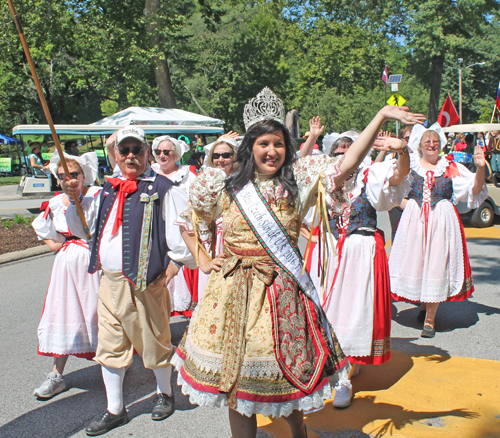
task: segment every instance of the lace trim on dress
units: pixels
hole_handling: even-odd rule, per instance
[[[187,232],[189,236],[193,237],[194,235],[193,225],[191,217],[193,211],[191,207],[189,207],[181,213],[174,222],[174,225],[176,225],[183,229]]]
[[[269,417],[278,418],[283,416],[287,417],[295,410],[305,411],[322,409],[324,406],[324,401],[332,398],[332,390],[330,384],[326,384],[324,387],[309,395],[292,401],[277,403],[254,402],[240,399],[237,399],[237,404],[236,411],[243,415],[250,417],[255,414],[260,414]],[[190,403],[202,406],[211,406],[220,407],[227,406],[227,396],[224,394],[215,394],[199,391],[195,389],[188,383],[183,378],[180,371],[183,361],[176,353],[171,361],[178,372],[177,384],[181,387],[182,393],[189,396]]]
[[[219,372],[222,365],[222,354],[212,353],[207,351],[199,347],[191,341],[192,335],[187,336],[185,341],[184,348],[187,357],[194,363],[196,367],[205,372],[215,373]],[[194,320],[194,315],[192,317]]]
[[[276,377],[283,378],[284,376],[275,358],[276,357],[261,357],[249,358],[244,358],[240,373],[243,377],[254,378],[263,378],[265,377],[274,378]]]
[[[185,177],[189,174],[190,170],[189,171],[189,166],[184,165],[180,165],[178,171],[171,177],[168,178],[175,184],[182,182]]]
[[[284,377],[275,357],[245,357],[240,372],[241,376],[252,378],[265,378]],[[219,373],[222,366],[223,357],[222,354],[212,353],[202,349],[191,341],[192,336],[187,336],[184,347],[186,355],[201,371],[213,373]]]
[[[181,213],[174,222],[174,224],[185,230],[188,235],[192,237],[194,236],[194,231],[192,219],[192,215],[193,209],[189,207]],[[198,223],[198,227],[197,231],[199,240],[204,245],[209,245],[212,240],[212,235],[211,230],[208,226],[206,220],[202,219]]]
[[[473,185],[470,185],[468,189],[467,202],[467,207],[471,209],[474,209],[479,208],[482,203],[488,197],[488,193],[487,189],[483,184],[483,186],[480,193],[475,195],[472,190],[473,190]]]
[[[410,168],[414,170],[418,175],[425,178],[427,173],[428,169],[424,169],[421,165],[420,161],[420,157],[416,154],[412,154],[410,157]],[[449,161],[443,155],[437,163],[436,167],[433,171],[436,178],[444,174],[449,163]]]

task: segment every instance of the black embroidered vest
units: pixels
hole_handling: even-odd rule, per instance
[[[366,187],[363,187],[360,194],[351,205],[351,211],[349,219],[349,223],[346,230],[346,236],[347,236],[359,228],[364,227],[376,228],[377,224],[377,216],[376,211],[372,206],[369,201],[366,194]],[[339,217],[330,222],[333,233],[336,239],[339,239],[341,225],[339,222]]]
[[[139,261],[140,257],[142,228],[145,203],[140,201],[140,195],[144,193],[150,195],[158,193],[159,197],[154,201],[150,240],[151,248],[147,274],[147,284],[149,284],[165,271],[170,260],[167,254],[169,250],[166,241],[165,222],[162,216],[163,201],[168,190],[173,183],[166,177],[157,174],[155,181],[138,181],[138,190],[125,199],[123,214],[122,237],[122,273],[135,286],[137,281]],[[101,192],[100,208],[97,220],[97,228],[94,238],[89,268],[89,273],[95,273],[99,268],[99,253],[102,235],[110,212],[118,193],[108,181]]]
[[[451,178],[445,177],[444,174],[438,177],[434,177],[435,182],[433,187],[431,190],[431,200],[430,205],[432,209],[439,201],[445,199],[451,200],[453,195],[453,187]],[[413,179],[412,188],[408,195],[408,199],[414,199],[418,204],[420,208],[422,208],[425,179],[412,169],[411,172]]]

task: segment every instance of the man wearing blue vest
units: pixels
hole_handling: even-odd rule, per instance
[[[144,131],[137,126],[129,126],[117,132],[114,150],[116,160],[121,172],[116,178],[109,178],[92,205],[84,211],[89,228],[93,234],[93,241],[89,272],[96,272],[99,268],[103,271],[98,304],[98,343],[95,361],[101,364],[107,399],[107,410],[87,427],[86,432],[90,437],[100,435],[129,421],[123,402],[122,389],[126,367],[132,363],[134,350],[143,358],[144,366],[154,371],[157,382],[157,395],[152,413],[152,420],[163,420],[175,412],[174,397],[170,383],[171,369],[170,361],[173,351],[169,326],[170,303],[167,285],[183,263],[193,269],[194,261],[182,238],[179,229],[173,222],[181,212],[187,208],[187,196],[168,179],[153,172],[149,165],[149,148]],[[73,205],[67,210],[67,219],[70,229],[82,227]]]

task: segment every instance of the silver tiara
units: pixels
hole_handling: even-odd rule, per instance
[[[243,117],[246,131],[247,129],[254,124],[262,120],[271,119],[284,123],[285,119],[285,109],[282,101],[274,94],[270,88],[266,87],[256,96],[245,105]]]

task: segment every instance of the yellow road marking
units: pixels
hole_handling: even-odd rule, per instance
[[[496,239],[500,238],[500,228],[493,226],[494,227],[482,228],[465,228],[465,235],[467,239],[480,238],[494,238]]]
[[[360,375],[353,379],[353,388],[356,394],[351,406],[342,410],[333,408],[329,400],[323,410],[306,416],[305,422],[308,428],[308,438],[317,438],[322,434],[333,433],[344,430],[358,430],[375,437],[425,438],[472,437],[491,438],[500,436],[500,361],[431,355],[408,355],[398,351],[393,351],[391,361],[381,366],[363,366]],[[283,419],[273,420],[258,415],[258,425],[278,438],[290,437],[289,427]]]

